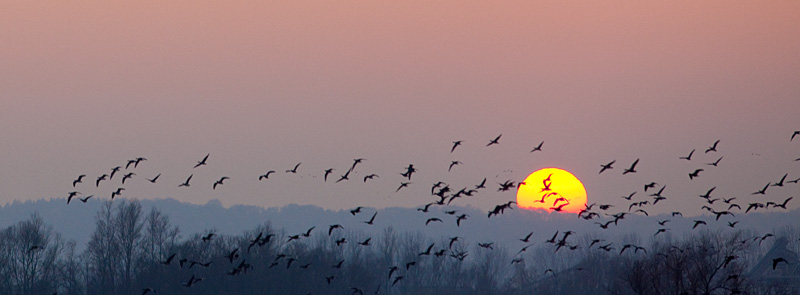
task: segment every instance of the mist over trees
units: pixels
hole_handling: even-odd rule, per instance
[[[0,293],[13,295],[42,294],[376,294],[798,294],[797,285],[790,281],[797,257],[785,257],[789,262],[763,266],[762,259],[773,245],[780,243],[796,254],[800,228],[789,225],[769,235],[748,230],[701,230],[687,234],[666,233],[658,239],[646,234],[628,233],[620,239],[608,240],[598,233],[579,235],[556,233],[552,244],[538,240],[525,243],[472,242],[453,236],[430,236],[420,231],[398,231],[387,225],[377,236],[353,227],[342,228],[319,225],[301,232],[287,232],[267,222],[233,235],[217,233],[212,230],[185,236],[157,207],[145,212],[138,200],[104,201],[94,217],[95,228],[83,252],[77,253],[75,243],[64,238],[36,214],[0,231]],[[774,274],[765,279],[763,272]]]

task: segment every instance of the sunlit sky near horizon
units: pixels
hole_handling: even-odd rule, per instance
[[[488,177],[487,190],[457,202],[488,210],[515,197],[513,192],[496,192],[498,182],[523,180],[529,173],[549,166],[571,171],[585,185],[590,203],[629,204],[619,197],[634,192],[644,201],[643,185],[652,181],[667,185],[664,202],[652,211],[701,213],[699,196],[715,185],[717,197],[736,197],[743,203],[800,197],[800,183],[771,188],[764,197],[750,194],[788,173],[787,181],[800,176],[800,138],[789,141],[793,131],[800,130],[800,1],[506,1],[484,2],[441,1],[344,1],[246,1],[228,2],[164,1],[110,2],[4,1],[0,8],[0,203],[47,198],[65,198],[73,190],[105,199],[118,187],[125,187],[124,198],[171,198],[201,204],[216,198],[226,205],[249,204],[269,207],[297,203],[329,208],[419,206],[437,199],[429,194],[432,183],[443,180],[454,188],[471,187]],[[119,176],[95,189],[94,179],[135,157],[145,157],[128,184],[121,185]],[[419,169],[408,188],[395,192],[409,163]],[[347,182],[333,183],[357,158],[365,158]],[[637,174],[622,176],[622,170],[640,157]],[[223,175],[232,178],[213,191],[212,184]],[[614,169],[598,175],[601,165],[614,160]],[[326,184],[321,178],[326,168],[336,169]],[[191,168],[209,152],[208,166]],[[72,189],[72,180],[85,173],[84,183]],[[267,170],[276,170],[269,180],[257,181]],[[698,168],[706,169],[692,181],[687,175]],[[192,187],[177,188],[192,173]],[[361,178],[373,172],[380,177],[364,183]],[[487,147],[488,141],[501,134],[500,144]],[[719,139],[718,152],[703,152]],[[302,161],[297,174],[283,173]],[[452,140],[465,142],[451,154]],[[679,160],[695,148],[693,161]],[[542,152],[528,152],[544,140]],[[705,165],[724,155],[718,167]],[[162,174],[156,185],[144,180]],[[448,172],[450,162],[464,162]],[[789,209],[800,207],[798,199]]]

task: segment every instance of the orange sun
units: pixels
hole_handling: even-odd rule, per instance
[[[569,172],[558,168],[546,168],[534,172],[529,175],[519,187],[517,194],[517,203],[518,207],[529,210],[542,209],[549,211],[556,211],[574,213],[578,213],[583,209],[587,203],[587,196],[585,188],[578,178]]]

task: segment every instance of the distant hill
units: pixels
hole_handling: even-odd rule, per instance
[[[600,238],[611,240],[636,232],[644,242],[650,241],[657,229],[662,228],[656,221],[670,219],[663,227],[670,230],[658,236],[676,235],[692,231],[693,220],[699,219],[708,222],[695,230],[710,229],[729,229],[726,221],[739,220],[736,229],[752,229],[757,233],[774,232],[785,226],[795,226],[800,223],[800,210],[743,214],[737,213],[736,217],[725,216],[717,222],[712,215],[688,217],[663,215],[650,217],[629,214],[616,226],[612,225],[606,230],[601,229],[595,222],[606,222],[613,219],[606,216],[602,219],[584,220],[573,214],[565,214],[528,211],[515,208],[501,215],[487,218],[487,213],[471,207],[445,206],[431,206],[429,213],[423,213],[414,208],[391,207],[378,210],[373,227],[365,224],[375,212],[375,208],[363,208],[355,217],[347,210],[335,211],[309,205],[292,205],[276,208],[264,208],[255,206],[237,205],[225,209],[218,200],[212,200],[204,205],[185,203],[170,199],[140,199],[145,214],[155,207],[170,217],[171,223],[180,227],[182,239],[212,230],[220,234],[238,235],[268,221],[273,227],[291,234],[298,234],[313,226],[320,231],[326,231],[330,224],[341,224],[346,230],[362,232],[366,235],[381,233],[390,225],[396,233],[420,231],[429,236],[446,238],[458,236],[469,242],[493,242],[512,248],[523,245],[517,240],[532,232],[531,242],[546,241],[557,231],[572,230],[578,239]],[[76,241],[80,252],[85,247],[95,227],[95,216],[102,203],[98,201],[65,205],[65,199],[42,199],[37,201],[13,202],[0,207],[0,228],[4,228],[28,218],[35,212],[67,239]],[[467,214],[468,218],[462,222],[460,227],[456,225],[456,215]],[[440,218],[443,222],[432,222],[426,226],[426,220],[432,217]],[[453,210],[458,211],[454,216],[443,212]],[[620,211],[611,209],[601,213],[616,213]]]

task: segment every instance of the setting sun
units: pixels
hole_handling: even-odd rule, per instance
[[[558,168],[545,168],[532,173],[524,180],[524,184],[520,184],[517,194],[517,201],[518,207],[529,210],[540,209],[551,211],[556,211],[573,213],[577,213],[584,209],[587,202],[587,196],[585,188],[578,178],[569,172]]]

